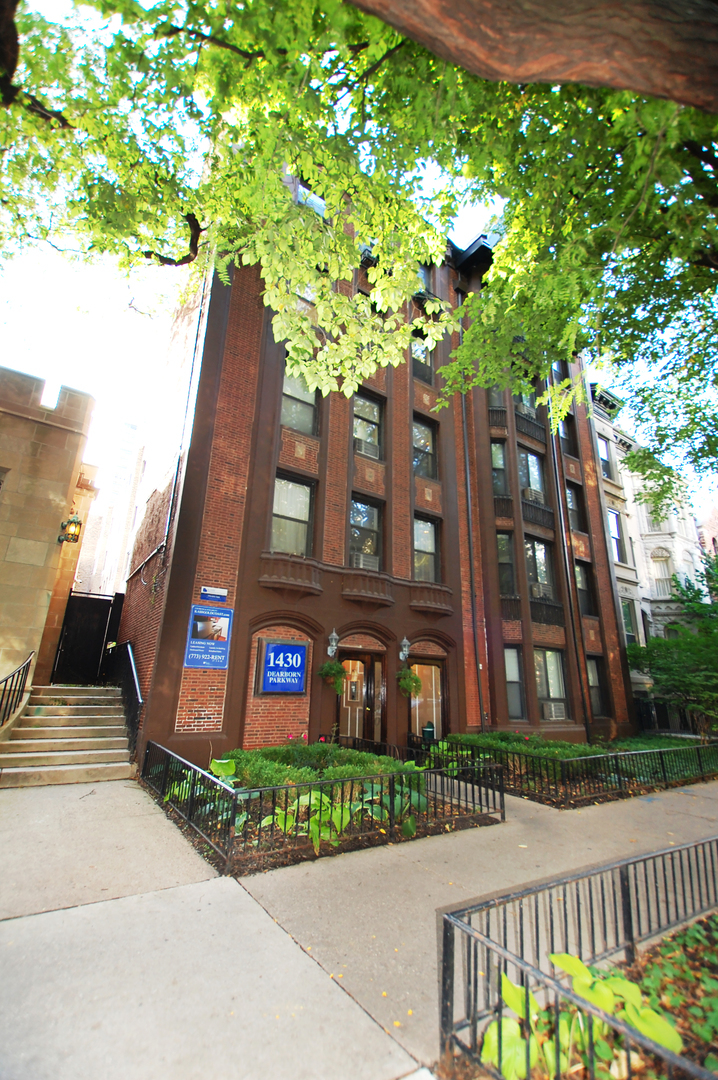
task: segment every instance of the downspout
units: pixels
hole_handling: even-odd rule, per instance
[[[564,512],[564,498],[565,485],[559,472],[557,443],[558,435],[553,429],[553,409],[549,398],[550,435],[551,455],[556,489],[563,559],[568,591],[568,605],[572,636],[577,663],[577,668],[587,743],[591,743],[590,721],[582,668],[582,662],[585,656],[585,648],[583,644],[583,625],[582,628],[582,649],[579,648],[575,617],[575,574],[572,542],[569,556],[569,543]],[[549,388],[553,386],[553,373],[551,372],[548,379]]]
[[[467,423],[466,394],[462,394],[462,418],[464,463],[466,483],[468,542],[470,577],[471,609],[473,636],[482,734],[486,732],[486,717],[484,706],[482,683],[482,665],[480,661],[478,634],[478,619],[476,603],[476,594],[473,533],[473,507],[471,494],[470,473],[470,465]],[[457,299],[459,308],[463,303],[463,294],[460,290],[456,290]],[[463,344],[463,320],[460,320],[459,332],[460,336],[460,345]]]

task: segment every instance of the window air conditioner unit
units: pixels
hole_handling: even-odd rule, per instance
[[[525,501],[537,503],[543,505],[545,501],[543,491],[529,487],[522,490],[522,496]]]
[[[518,402],[516,406],[516,411],[523,415],[533,419],[537,418],[536,417],[536,409],[533,407],[522,402]]]
[[[378,445],[355,437],[354,442],[354,451],[365,456],[379,460],[380,454]]]
[[[566,718],[566,708],[564,702],[543,702],[543,718],[546,720],[562,720]]]
[[[553,600],[554,596],[553,586],[551,585],[540,583],[531,583],[531,597],[537,599],[548,599]]]
[[[351,566],[355,568],[373,571],[379,571],[379,556],[357,552],[351,553]]]

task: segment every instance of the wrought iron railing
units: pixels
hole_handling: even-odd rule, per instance
[[[621,1076],[641,1075],[647,1057],[659,1060],[664,1070],[657,1073],[671,1077],[674,1071],[707,1080],[715,1075],[647,1038],[630,1025],[585,1000],[564,985],[549,956],[569,953],[589,965],[622,958],[632,963],[637,946],[718,907],[718,836],[638,858],[623,860],[442,913],[440,947],[440,1030],[442,1053],[479,1061],[487,1074],[501,1079],[509,1060],[508,1020],[514,1025],[513,1035],[519,1037],[519,1052],[534,1053],[525,1037],[527,1022],[511,1018],[504,996],[503,975],[519,986],[526,1016],[537,1007],[545,1010],[544,1022],[556,1049],[548,1074],[557,1080],[573,1075],[597,1076],[597,1037],[602,1033],[604,1051],[607,1032],[627,1068],[618,1070]],[[559,1045],[561,1024],[580,1016],[586,1071]],[[485,1036],[496,1022],[488,1046]],[[540,1075],[529,1067],[524,1075]],[[536,1005],[527,1008],[533,994]]]
[[[452,752],[467,754],[474,760],[484,762],[491,761],[503,766],[505,792],[566,807],[608,796],[637,794],[649,788],[667,788],[676,784],[705,780],[718,774],[718,743],[654,750],[632,751],[582,756],[568,759],[558,759],[496,748],[456,743],[452,745]]]
[[[0,728],[8,721],[19,706],[25,691],[30,665],[35,654],[33,650],[24,663],[0,680]]]
[[[507,425],[507,412],[506,408],[496,407],[490,407],[488,411],[489,415],[489,426],[494,427],[505,428]]]
[[[565,614],[563,605],[558,602],[545,599],[531,599],[530,604],[531,616],[532,622],[548,625],[565,626]]]
[[[521,504],[523,520],[537,524],[549,529],[555,529],[554,514],[553,509],[542,504],[522,499]]]
[[[516,430],[538,441],[545,443],[547,441],[545,428],[543,424],[517,411],[515,415]]]
[[[131,752],[135,750],[143,701],[132,648],[129,640],[107,647],[103,660],[102,675],[105,684],[118,686],[121,690],[129,742],[129,748]]]
[[[520,596],[501,596],[501,611],[502,619],[510,621],[521,621],[521,600]]]
[[[328,853],[327,848],[347,847],[358,841],[386,843],[462,819],[506,819],[501,767],[464,761],[452,769],[440,768],[330,780],[254,789],[235,789],[155,743],[147,743],[141,777],[165,805],[175,809],[226,861],[227,869],[234,865],[254,866],[272,864],[271,856],[285,857],[296,852]]]
[[[494,513],[497,518],[509,519],[513,519],[513,499],[509,496],[494,496]]]

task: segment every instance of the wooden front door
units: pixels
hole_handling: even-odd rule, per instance
[[[339,701],[339,734],[383,742],[384,729],[383,716],[383,657],[369,654],[340,654],[339,658],[347,673],[343,693]]]

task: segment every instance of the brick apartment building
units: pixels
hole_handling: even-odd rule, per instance
[[[536,731],[572,740],[627,731],[631,721],[630,688],[617,615],[617,595],[596,463],[595,434],[584,407],[579,405],[553,437],[545,408],[502,391],[478,390],[435,413],[440,368],[457,342],[444,341],[430,354],[419,344],[403,366],[379,370],[350,401],[336,392],[323,399],[285,375],[283,345],[274,341],[257,270],[243,267],[228,288],[215,279],[200,326],[200,363],[193,424],[173,480],[150,499],[132,557],[120,636],[133,644],[145,702],[139,746],[150,738],[201,764],[227,749],[340,732],[401,744],[431,719],[438,734],[486,726]],[[427,269],[425,289],[452,303],[479,285],[492,254],[481,238],[464,252],[452,248],[444,266]],[[348,671],[341,697],[317,675],[336,632],[336,657]],[[406,654],[423,687],[409,702],[398,692],[396,676]],[[363,270],[356,271],[354,289],[368,288]]]

